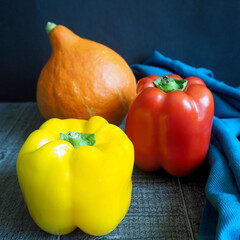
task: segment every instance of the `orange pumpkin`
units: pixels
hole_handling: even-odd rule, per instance
[[[118,125],[123,121],[136,94],[136,80],[130,68],[123,58],[111,49],[99,43],[89,40],[81,38],[65,27],[61,25],[56,25],[52,23],[48,23],[46,29],[49,35],[52,47],[52,55],[42,70],[37,85],[37,101],[39,109],[44,118],[47,119],[55,117],[60,118],[72,118],[89,119],[91,116],[98,115],[103,117],[111,123]]]

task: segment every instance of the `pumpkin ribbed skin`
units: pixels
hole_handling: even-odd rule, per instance
[[[98,115],[103,117],[111,123],[118,125],[122,122],[127,113],[130,106],[136,95],[136,80],[130,68],[123,58],[110,48],[96,42],[81,38],[65,27],[58,24],[49,34],[52,47],[52,55],[42,70],[37,85],[37,101],[41,114],[47,119],[55,117],[60,118],[72,118],[89,119],[91,116]]]

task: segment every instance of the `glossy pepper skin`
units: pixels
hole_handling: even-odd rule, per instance
[[[135,162],[138,167],[146,171],[155,171],[161,168],[165,169],[168,173],[174,176],[184,176],[193,172],[204,160],[208,150],[210,140],[212,124],[214,112],[214,103],[212,94],[201,79],[196,77],[188,77],[185,82],[186,86],[181,90],[164,91],[156,86],[154,82],[164,79],[171,78],[184,81],[180,76],[171,74],[161,78],[156,75],[151,75],[140,80],[137,85],[137,96],[132,105],[128,114],[125,131],[128,136],[133,143],[135,150]]]
[[[78,227],[83,231],[92,235],[104,235],[114,230],[123,218],[128,210],[131,199],[132,183],[131,179],[134,160],[134,151],[132,143],[123,131],[115,125],[109,124],[105,119],[95,116],[89,120],[69,119],[64,120],[56,119],[51,119],[47,121],[37,130],[30,134],[20,151],[17,161],[17,173],[21,189],[30,214],[38,226],[46,232],[59,235],[69,233]],[[84,133],[91,133],[95,138],[93,145],[84,145],[76,147],[66,140],[60,140],[60,133],[67,133],[70,131]]]

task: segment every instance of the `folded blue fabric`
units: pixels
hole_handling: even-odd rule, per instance
[[[173,60],[164,56],[156,50],[143,64],[134,64],[131,67],[135,75],[139,78],[152,74],[162,76],[168,74],[175,73],[185,78],[191,76],[196,76],[204,80],[207,86],[212,92],[214,97],[215,109],[211,140],[207,157],[211,167],[205,190],[206,194],[206,202],[203,213],[199,231],[199,239],[208,239],[206,240],[216,239],[229,240],[240,239],[240,144],[239,140],[240,132],[240,87],[235,88],[215,79],[211,70],[203,68],[196,68],[183,63],[177,60]]]

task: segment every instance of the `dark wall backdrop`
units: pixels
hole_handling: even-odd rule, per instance
[[[19,1],[15,0],[9,1],[0,1],[0,76],[1,80],[0,93],[0,101],[36,101],[36,86],[38,77],[42,68],[47,61],[51,53],[51,49],[48,37],[45,31],[45,25],[49,21],[64,25],[80,36],[104,44],[118,52],[129,64],[140,63],[156,49],[165,55],[197,67],[205,67],[213,70],[216,78],[234,86],[240,85],[239,77],[240,73],[240,0],[124,0],[82,0],[78,1],[64,0],[53,1],[39,0]]]

